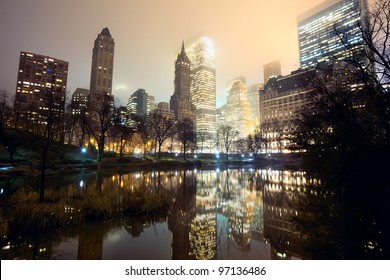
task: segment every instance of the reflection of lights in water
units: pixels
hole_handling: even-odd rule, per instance
[[[2,247],[2,250],[8,250],[12,247],[11,246],[9,241],[7,245]]]
[[[114,234],[110,234],[107,238],[108,241],[114,241],[112,242],[118,241],[122,238],[121,237],[120,233],[112,233]]]
[[[9,170],[13,168],[12,166],[9,166],[5,167],[0,167],[0,170],[5,170],[3,171]]]

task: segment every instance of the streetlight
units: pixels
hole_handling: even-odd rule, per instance
[[[82,163],[85,163],[85,158],[87,150],[84,146],[81,150],[82,155],[83,155],[82,159]]]

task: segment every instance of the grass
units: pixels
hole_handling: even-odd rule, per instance
[[[39,196],[37,192],[20,189],[10,197],[7,207],[8,214],[7,219],[0,218],[0,231],[4,236],[8,232],[30,230],[51,230],[65,228],[79,223],[84,221],[99,220],[106,220],[117,217],[145,214],[151,214],[167,210],[172,200],[169,191],[162,189],[158,191],[145,188],[140,188],[133,191],[125,190],[121,190],[115,193],[110,192],[104,193],[94,190],[70,193],[65,197],[61,197],[56,193],[52,191],[48,191],[46,195],[46,199],[44,203],[39,203]]]

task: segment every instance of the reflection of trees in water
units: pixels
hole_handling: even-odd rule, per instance
[[[76,249],[77,253],[74,257],[81,259],[98,259],[102,257],[103,240],[114,231],[119,228],[124,227],[129,234],[135,238],[141,235],[145,228],[153,225],[158,221],[165,221],[168,215],[168,225],[172,235],[172,259],[201,258],[218,258],[232,245],[235,249],[222,257],[234,259],[239,250],[245,255],[250,243],[248,236],[243,236],[248,233],[247,227],[253,222],[255,207],[251,204],[257,203],[255,190],[256,178],[255,171],[233,170],[225,170],[218,172],[211,170],[199,171],[183,170],[136,172],[125,174],[85,173],[71,176],[72,180],[66,179],[64,186],[58,186],[57,196],[66,200],[69,207],[78,199],[90,195],[93,202],[99,199],[106,199],[115,205],[123,207],[125,194],[135,192],[139,190],[145,191],[145,199],[165,199],[169,197],[169,212],[154,212],[147,215],[142,215],[137,212],[122,215],[105,223],[89,221],[57,232],[46,233],[52,237],[34,243],[38,251],[46,247],[46,253],[40,252],[37,257],[44,258],[65,258],[60,251],[48,248],[54,248],[70,239],[77,241]],[[30,259],[34,255],[26,251],[27,255],[23,257],[18,253],[13,254],[17,257]],[[217,215],[223,216],[227,223],[221,225],[217,220]],[[22,240],[38,237],[39,233],[34,233],[29,237],[25,235]],[[73,207],[71,215],[77,215],[78,207]],[[225,241],[218,236],[224,234]],[[240,217],[235,214],[239,212],[243,213]],[[32,244],[29,240],[25,242]]]
[[[306,245],[313,255],[314,259],[388,259],[390,256],[389,243],[390,241],[388,212],[389,214],[389,201],[384,192],[371,190],[368,190],[362,193],[355,193],[352,197],[347,197],[334,188],[327,186],[316,186],[317,191],[308,193],[306,197],[301,201],[298,207],[303,214],[299,217],[295,217],[294,222],[297,228],[303,235],[306,240]]]

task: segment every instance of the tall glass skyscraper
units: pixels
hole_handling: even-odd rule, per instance
[[[215,57],[214,43],[209,37],[202,36],[191,44],[188,50],[188,54],[191,65],[191,86],[190,88],[192,101],[195,111],[195,116],[196,132],[207,132],[215,136],[216,134],[216,80]],[[212,149],[214,144],[214,140],[209,140],[208,143],[205,143],[207,148]]]
[[[247,97],[246,81],[245,77],[241,76],[228,82],[226,92],[227,90],[227,102],[226,123],[231,126],[235,130],[239,132],[237,138],[241,139],[245,139],[248,135],[253,134],[254,130],[254,122],[252,118],[252,113],[250,104]]]
[[[365,24],[365,16],[367,8],[367,0],[327,0],[298,17],[298,32],[300,59],[300,63],[302,68],[312,67],[316,66],[318,62],[324,61],[331,62],[335,60],[342,60],[351,56],[351,50],[357,50],[363,46],[363,38],[358,24]]]

